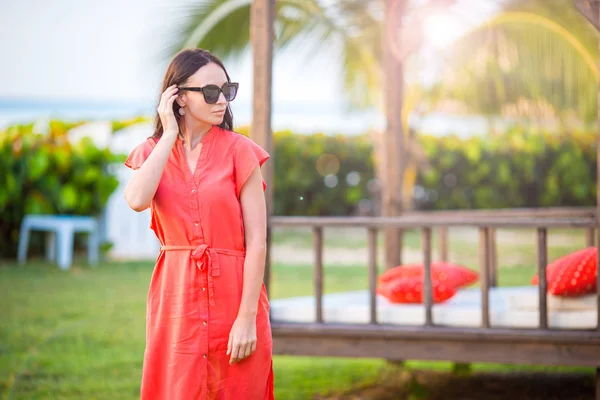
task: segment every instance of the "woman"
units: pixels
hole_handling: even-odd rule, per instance
[[[221,61],[206,50],[195,49],[181,51],[171,62],[164,77],[154,135],[136,147],[124,163],[136,172],[125,189],[125,197],[132,210],[141,211],[151,207],[151,227],[162,245],[152,276],[148,294],[146,320],[146,342],[140,398],[158,400],[217,399],[273,399],[272,344],[268,301],[263,280],[266,250],[266,209],[264,193],[265,185],[259,168],[269,157],[268,153],[245,136],[232,132],[232,114],[228,104],[236,96],[238,84],[231,81]]]

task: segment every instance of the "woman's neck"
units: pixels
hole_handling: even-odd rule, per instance
[[[195,121],[188,121],[184,119],[183,128],[181,135],[184,141],[184,145],[190,150],[194,149],[202,140],[202,139],[208,132],[212,127],[212,125],[203,122]]]

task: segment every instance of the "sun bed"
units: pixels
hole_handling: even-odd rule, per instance
[[[538,328],[538,288],[534,286],[520,286],[518,287],[490,287],[489,309],[490,323],[491,327],[522,328]],[[471,288],[458,291],[456,295],[442,304],[435,304],[432,309],[434,325],[476,328],[482,326],[481,293],[480,288]],[[549,328],[574,329],[592,329],[597,326],[596,297],[592,295],[579,298],[559,298],[548,295],[548,324]],[[370,319],[369,291],[365,290],[323,295],[323,318],[325,323],[337,323],[368,324]],[[271,314],[273,319],[282,322],[309,323],[315,322],[316,310],[316,301],[314,296],[305,296],[271,300]],[[425,308],[423,304],[393,304],[383,296],[377,295],[377,315],[379,323],[417,326],[425,324]]]
[[[435,211],[413,212],[397,217],[270,217],[270,227],[309,227],[313,229],[314,271],[314,296],[271,299],[271,322],[273,338],[273,353],[290,355],[383,358],[389,360],[436,360],[468,363],[481,362],[534,365],[583,366],[596,368],[595,399],[600,400],[600,293],[577,299],[555,298],[547,293],[546,269],[548,262],[547,230],[558,228],[585,229],[585,246],[594,246],[598,241],[600,232],[594,209],[524,209],[519,210]],[[425,273],[424,292],[425,304],[393,304],[375,293],[379,271],[377,257],[377,233],[387,228],[422,230],[422,257]],[[366,230],[368,247],[367,272],[368,290],[324,295],[325,282],[323,271],[323,231],[328,227],[360,226]],[[429,275],[432,259],[432,235],[434,228],[439,234],[439,252],[435,259],[442,261],[448,260],[448,227],[472,227],[479,230],[479,245],[474,249],[479,255],[479,288],[462,289],[444,304],[433,304],[432,283]],[[497,272],[496,229],[505,228],[531,229],[537,237],[537,275],[541,277],[539,286],[497,287]],[[270,273],[268,260],[265,281],[269,288]],[[596,283],[600,287],[600,275]]]

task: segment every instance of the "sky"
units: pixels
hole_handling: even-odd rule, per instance
[[[0,0],[0,53],[5,61],[0,64],[0,97],[24,98],[144,101],[155,99],[168,61],[166,54],[161,60],[156,54],[166,44],[168,31],[179,19],[178,6],[191,2],[183,0],[54,0]],[[274,68],[274,84],[283,88],[275,94],[281,102],[314,100],[307,87],[319,88],[319,101],[330,102],[336,99],[336,86],[329,77],[333,68],[331,60],[317,59],[312,62],[310,70],[294,59],[277,57]],[[240,91],[240,99],[249,101],[251,93],[251,65],[249,55],[240,62],[226,65],[231,75],[237,79],[246,90]]]
[[[154,104],[158,99],[161,80],[169,60],[169,55],[160,52],[168,43],[170,31],[181,21],[181,6],[188,5],[194,0],[0,0],[0,52],[3,60],[0,64],[0,100],[42,101],[76,103],[97,102],[116,105],[128,103]],[[370,114],[366,116],[359,113],[344,114],[339,75],[340,67],[334,58],[325,52],[313,54],[308,62],[306,55],[288,51],[275,53],[273,76],[274,127],[282,128],[291,124],[306,130],[317,130],[321,127],[360,131],[372,126],[381,126],[382,120]],[[249,54],[238,61],[225,64],[231,77],[240,83],[240,93],[232,105],[234,112],[242,122],[248,122],[251,114],[252,66]],[[312,116],[299,121],[298,113]]]

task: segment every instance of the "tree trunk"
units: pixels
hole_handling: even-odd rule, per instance
[[[402,123],[403,87],[403,64],[398,47],[401,31],[401,22],[406,6],[406,0],[386,0],[385,6],[384,37],[383,43],[384,81],[384,98],[386,117],[386,127],[384,140],[382,196],[382,216],[399,216],[402,211],[402,196],[404,163],[404,137]],[[401,244],[402,234],[399,229],[391,228],[386,230],[384,235],[385,257],[385,268],[390,268],[401,263]]]
[[[250,133],[251,138],[273,156],[273,144],[271,124],[272,92],[272,71],[274,28],[275,0],[254,0],[251,5],[250,26],[250,36],[253,59],[253,115]],[[263,176],[267,186],[266,196],[267,210],[267,220],[273,214],[273,159],[266,163],[262,170]],[[270,284],[270,257],[271,229],[267,227],[267,254],[264,281],[268,291]]]
[[[597,140],[597,173],[596,177],[597,183],[597,199],[596,222],[596,232],[598,236],[597,246],[600,246],[600,84],[598,87],[598,117]],[[596,400],[600,400],[600,364],[596,371]],[[597,311],[598,317],[597,330],[600,331],[600,294],[597,299]],[[599,1],[596,1],[595,8],[598,11],[597,16],[600,22],[600,10]],[[597,274],[597,286],[600,291],[600,274]],[[600,250],[597,256],[597,260],[600,261]],[[600,70],[600,58],[598,61],[598,67]],[[599,43],[599,50],[600,48],[600,41]]]

